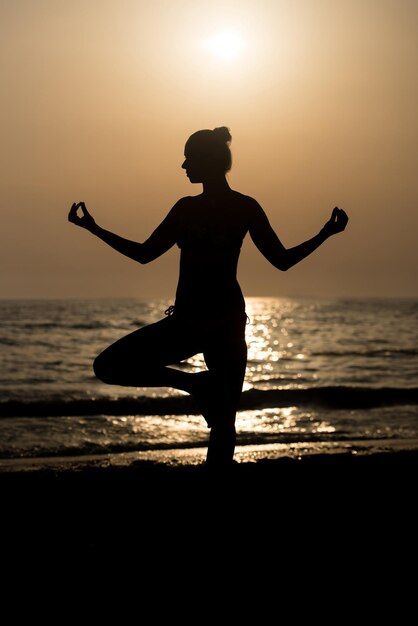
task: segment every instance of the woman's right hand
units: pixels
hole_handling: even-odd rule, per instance
[[[325,225],[321,231],[328,237],[334,235],[343,231],[346,227],[349,219],[345,211],[337,207],[335,207],[332,212],[331,218]]]
[[[96,225],[95,221],[91,215],[88,211],[84,202],[77,203],[73,203],[68,216],[68,220],[72,223],[85,229],[90,230]],[[78,215],[77,210],[81,209],[83,215]]]

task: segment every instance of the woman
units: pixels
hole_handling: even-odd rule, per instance
[[[223,465],[232,462],[235,445],[235,419],[245,373],[247,349],[245,339],[246,312],[244,298],[236,278],[237,264],[243,239],[248,232],[259,250],[276,268],[285,271],[309,255],[330,236],[344,230],[349,218],[343,210],[335,207],[330,219],[316,236],[294,248],[286,249],[275,234],[261,206],[252,198],[231,189],[225,175],[231,169],[230,134],[226,126],[211,130],[201,130],[190,136],[185,147],[185,160],[182,166],[191,183],[202,183],[203,194],[181,198],[150,237],[143,243],[129,241],[98,226],[83,202],[73,204],[69,214],[69,221],[88,230],[119,252],[141,263],[149,263],[177,244],[181,251],[179,280],[174,305],[166,311],[167,317],[131,333],[112,344],[95,359],[94,370],[97,377],[105,383],[138,387],[170,387],[185,391],[194,396],[211,430],[206,463],[213,465]],[[197,373],[188,373],[167,366],[191,357],[202,352],[208,369]],[[82,215],[76,213],[80,207]]]

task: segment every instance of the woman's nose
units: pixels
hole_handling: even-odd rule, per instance
[[[186,164],[187,160],[185,160],[182,165],[181,167],[184,169],[186,169]]]

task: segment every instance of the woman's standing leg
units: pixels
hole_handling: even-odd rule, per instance
[[[204,353],[205,360],[211,376],[211,382],[210,386],[212,391],[211,430],[207,456],[207,464],[211,466],[225,466],[232,462],[234,454],[236,439],[235,421],[245,375],[247,359],[247,346],[245,340],[245,321],[243,327],[241,323],[232,329],[225,328],[225,332],[217,333],[210,345]]]

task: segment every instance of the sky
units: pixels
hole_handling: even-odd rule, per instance
[[[418,297],[418,70],[418,3],[414,0],[210,0],[0,0],[0,209],[1,215],[0,298],[132,297],[173,299],[178,275],[179,250],[175,248],[145,267],[121,255],[87,232],[66,221],[72,202],[84,201],[100,226],[132,240],[144,241],[180,197],[201,193],[201,185],[191,185],[181,168],[185,141],[197,129],[229,126],[232,136],[233,167],[227,178],[232,188],[259,200],[283,244],[289,248],[317,234],[336,205],[346,210],[351,220],[345,232],[330,239],[311,256],[284,274],[265,261],[248,236],[244,242],[238,276],[246,296]]]

